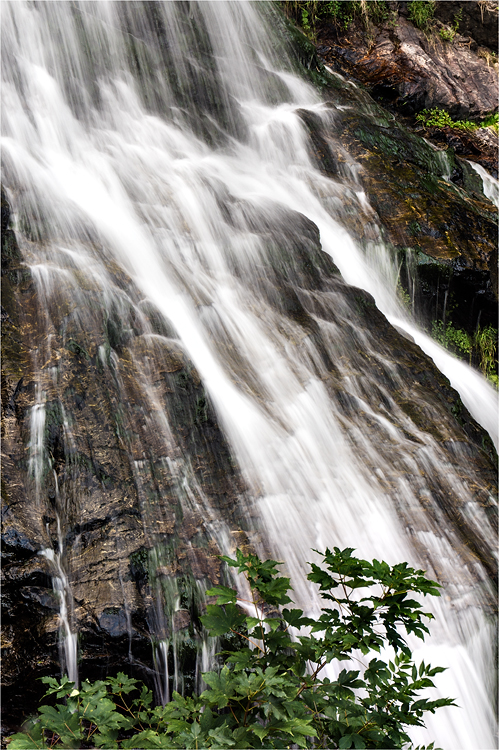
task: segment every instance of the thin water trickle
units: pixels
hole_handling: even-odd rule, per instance
[[[183,512],[199,511],[222,552],[233,551],[227,519],[202,487],[188,458],[179,452],[170,414],[159,397],[159,375],[173,344],[193,362],[248,488],[240,500],[249,538],[259,552],[284,560],[293,582],[296,602],[311,615],[319,612],[317,593],[304,579],[312,549],[349,545],[365,557],[410,562],[442,580],[446,593],[433,608],[438,617],[430,641],[420,654],[450,667],[440,692],[457,696],[463,719],[452,708],[430,719],[425,739],[451,749],[494,746],[494,716],[486,696],[492,681],[494,635],[486,611],[487,574],[478,559],[462,545],[457,521],[443,511],[439,497],[452,497],[482,548],[495,549],[495,532],[437,438],[416,426],[393,395],[409,387],[396,366],[368,329],[355,323],[355,308],[368,302],[314,282],[330,255],[347,284],[367,290],[391,322],[406,330],[450,378],[473,415],[491,432],[495,395],[482,377],[440,350],[406,318],[396,296],[397,266],[378,237],[361,247],[344,227],[349,213],[375,224],[352,159],[344,155],[341,176],[332,179],[319,172],[311,161],[307,129],[299,112],[306,110],[334,132],[335,109],[324,106],[315,90],[291,72],[271,5],[239,2],[191,3],[187,19],[184,3],[34,2],[6,2],[3,22],[4,172],[21,249],[31,268],[46,313],[48,330],[57,326],[79,357],[91,356],[72,338],[75,329],[87,332],[105,377],[120,391],[118,436],[126,449],[155,568],[170,570],[156,586],[147,619],[156,636],[154,653],[163,701],[181,684],[173,616],[180,609],[169,557],[160,552],[161,528],[169,529],[168,508],[151,503],[151,485],[159,481],[148,463],[149,441],[154,443]],[[39,495],[43,451],[43,401],[41,389],[32,413],[30,466]],[[119,319],[122,339],[102,339],[102,309],[106,323]],[[62,541],[53,559],[63,590],[68,590],[61,555],[70,555]],[[212,649],[203,641],[196,679],[212,660]],[[67,645],[66,668],[76,666],[76,639]],[[147,309],[162,321],[161,333],[153,329]],[[168,651],[173,648],[174,675],[169,674]],[[58,294],[64,299],[65,316],[59,317]],[[71,432],[66,415],[65,442],[69,446]],[[132,364],[136,378],[133,390],[128,379]],[[127,348],[125,367],[117,351]]]
[[[56,513],[57,533],[57,549],[49,548],[42,549],[39,554],[47,559],[54,572],[52,581],[54,589],[57,593],[60,607],[59,616],[61,624],[59,629],[61,666],[71,681],[78,685],[79,681],[78,670],[77,643],[77,634],[73,628],[74,615],[73,610],[73,598],[67,574],[63,567],[64,551],[64,543],[59,515]]]
[[[162,639],[154,648],[154,662],[156,671],[159,678],[159,693],[163,706],[170,701],[170,679],[168,661],[168,657],[170,644],[168,639]]]
[[[35,502],[40,503],[41,482],[46,460],[44,441],[45,417],[45,407],[46,393],[37,385],[35,405],[31,409],[30,430],[29,457],[28,462],[30,472],[34,485],[33,489],[34,493]]]

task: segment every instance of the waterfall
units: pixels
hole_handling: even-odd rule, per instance
[[[489,605],[491,590],[482,556],[492,555],[496,545],[488,486],[468,464],[467,443],[451,440],[447,418],[436,402],[417,403],[423,419],[411,417],[425,383],[416,371],[409,381],[377,336],[358,321],[378,315],[368,291],[387,318],[414,339],[450,379],[470,411],[493,436],[496,394],[481,376],[440,349],[407,316],[396,297],[397,267],[384,243],[359,179],[359,167],[338,144],[342,164],[333,178],[319,171],[312,159],[306,117],[312,116],[333,135],[338,109],[297,74],[289,57],[281,23],[271,4],[239,2],[37,2],[18,0],[3,5],[3,169],[19,245],[36,289],[41,333],[32,343],[38,397],[32,413],[29,460],[37,498],[47,484],[42,463],[58,464],[43,453],[45,406],[57,399],[75,405],[73,414],[59,416],[68,479],[57,510],[68,529],[84,524],[91,491],[79,480],[78,446],[91,441],[78,410],[84,399],[109,412],[120,448],[127,456],[144,532],[154,553],[139,571],[145,582],[152,562],[159,576],[146,597],[163,700],[167,700],[172,672],[178,685],[175,621],[186,606],[172,581],[181,563],[166,543],[180,508],[184,518],[202,519],[211,543],[226,554],[234,551],[234,518],[258,552],[284,561],[293,583],[295,602],[314,615],[320,605],[303,577],[313,549],[350,545],[363,557],[421,566],[446,587],[433,608],[432,636],[415,654],[449,668],[439,683],[442,694],[456,697],[460,708],[443,708],[427,720],[428,731],[414,732],[415,742],[435,741],[444,748],[494,748],[494,624]],[[174,417],[182,412],[166,384],[196,392],[196,420],[203,423],[213,409],[243,482],[236,509],[224,508],[200,481],[202,470],[183,450]],[[59,570],[72,571],[73,596],[83,598],[99,569],[86,564],[88,549],[75,542],[52,559]],[[110,518],[113,543],[102,542],[102,555],[116,560],[116,584],[131,608],[135,595],[119,554],[129,531],[122,516]],[[83,367],[91,361],[107,392],[82,394],[61,354],[61,346]],[[90,456],[99,473],[98,494],[102,518],[107,518],[112,488],[97,442]],[[186,544],[186,559],[202,571],[190,601],[203,596],[203,569],[197,552]],[[353,220],[370,229],[362,243],[347,228]],[[214,655],[201,641],[204,670]],[[130,633],[128,618],[116,622],[117,632]],[[128,490],[122,499],[124,514],[130,502]],[[426,426],[437,413],[438,430]],[[461,526],[470,538],[463,544]]]

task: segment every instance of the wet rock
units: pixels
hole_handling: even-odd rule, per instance
[[[308,120],[307,124],[335,155],[340,167],[352,157],[362,166],[358,174],[370,204],[384,229],[385,236],[401,254],[403,280],[407,287],[408,262],[413,268],[417,264],[417,292],[419,309],[425,321],[441,319],[446,296],[453,293],[454,305],[460,306],[454,319],[472,334],[478,323],[496,326],[497,274],[497,209],[484,197],[481,179],[468,162],[457,156],[451,148],[441,151],[404,126],[377,104],[364,90],[352,87],[333,74],[323,91],[330,97],[331,115]],[[358,210],[349,211],[345,204],[342,218],[348,231],[361,242],[377,240],[368,233],[370,224]],[[329,176],[329,168],[316,153],[318,167]],[[349,178],[346,170],[342,179]],[[362,215],[363,222],[356,221]]]
[[[478,163],[486,169],[497,179],[498,173],[498,136],[491,128],[480,128],[474,131],[464,131],[448,127],[443,128],[427,127],[428,128],[417,128],[420,133],[444,149],[451,149],[454,154]]]
[[[84,330],[74,314],[75,305],[62,287],[44,315],[32,281],[25,269],[15,235],[8,228],[2,236],[2,299],[4,307],[2,375],[3,485],[2,499],[3,615],[2,669],[4,728],[15,730],[36,706],[44,688],[35,679],[46,674],[60,675],[59,630],[59,599],[52,586],[56,565],[37,553],[48,548],[60,561],[68,580],[71,625],[79,637],[80,675],[94,679],[121,670],[145,680],[154,688],[153,640],[163,631],[153,611],[162,586],[153,599],[151,591],[167,572],[175,579],[181,577],[191,603],[197,589],[196,578],[216,583],[220,564],[200,514],[194,511],[195,489],[189,494],[188,507],[182,509],[179,488],[203,486],[203,502],[224,509],[228,528],[239,529],[234,519],[244,487],[199,376],[177,342],[165,337],[162,329],[156,349],[147,343],[131,311],[129,321],[107,314],[92,288],[85,289],[88,303],[81,305],[88,315]],[[42,467],[38,489],[28,468],[31,419],[38,397],[35,381],[42,383],[44,417]],[[155,413],[145,395],[141,374],[133,366],[132,348],[137,359],[148,357],[154,394],[171,415],[172,431],[165,456],[165,437],[154,427]],[[187,627],[183,612],[177,626]],[[42,358],[44,367],[37,374],[35,368]],[[9,211],[4,202],[4,220],[8,221]],[[193,548],[187,560],[186,543]]]
[[[194,578],[199,579],[206,578],[214,582],[218,582],[221,563],[217,556],[221,552],[212,544],[211,549],[206,550],[201,548],[197,548],[191,547],[187,548],[187,558]]]
[[[173,620],[174,628],[175,632],[183,629],[188,628],[191,621],[191,617],[188,610],[183,609],[181,610],[177,610],[174,614]]]
[[[129,630],[128,619],[125,611],[121,608],[106,608],[99,618],[99,627],[108,634],[112,638],[117,638],[127,636]]]

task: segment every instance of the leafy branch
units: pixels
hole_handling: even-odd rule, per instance
[[[218,637],[234,633],[249,645],[240,644],[222,652],[224,663],[220,670],[202,674],[207,687],[200,696],[182,696],[175,692],[166,706],[154,706],[152,693],[144,684],[121,673],[104,681],[84,682],[79,690],[68,679],[42,678],[48,686],[43,700],[56,701],[55,706],[43,704],[23,732],[10,737],[9,749],[94,747],[101,748],[283,748],[292,745],[302,748],[406,748],[410,747],[409,727],[423,725],[423,715],[442,706],[456,705],[451,699],[420,698],[420,692],[434,687],[433,679],[443,669],[414,663],[405,637],[410,634],[424,640],[432,614],[424,611],[415,596],[439,596],[439,585],[404,563],[392,566],[376,560],[369,562],[353,557],[353,549],[334,549],[323,552],[321,566],[313,563],[307,580],[317,585],[324,603],[319,618],[307,618],[301,610],[284,606],[290,604],[290,579],[279,575],[279,563],[237,550],[235,559],[224,557],[226,564],[245,576],[251,591],[251,600],[240,599],[236,590],[218,585],[206,593],[217,597],[216,604],[208,604],[201,621],[210,635]],[[358,660],[359,654],[369,658],[363,670],[342,669],[334,681],[322,676],[328,663]],[[257,617],[246,616],[237,603],[252,604]],[[392,652],[392,658],[384,662],[379,656],[381,650]]]

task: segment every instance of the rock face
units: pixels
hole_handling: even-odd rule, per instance
[[[446,110],[456,119],[481,118],[496,111],[498,96],[498,84],[496,70],[470,49],[470,40],[458,35],[452,43],[443,41],[436,32],[428,35],[414,26],[403,16],[399,16],[395,25],[372,26],[372,38],[368,36],[359,23],[343,35],[336,27],[324,23],[318,33],[319,51],[326,61],[347,71],[369,87],[373,95],[389,102],[404,114],[411,115],[424,108],[439,107]]]
[[[238,499],[245,490],[197,374],[175,341],[165,345],[155,361],[154,343],[149,354],[155,397],[165,402],[172,417],[169,455],[164,455],[164,442],[131,355],[134,343],[143,346],[141,339],[126,329],[126,319],[100,312],[82,328],[74,302],[61,289],[47,310],[22,259],[13,230],[6,228],[2,236],[2,300],[3,304],[2,413],[3,508],[2,523],[3,628],[2,661],[4,732],[17,725],[33,710],[44,688],[35,678],[48,674],[57,675],[67,656],[60,643],[60,595],[53,588],[54,577],[60,574],[53,560],[59,559],[69,582],[66,595],[71,627],[78,635],[80,670],[91,679],[121,668],[162,690],[155,677],[154,644],[163,639],[178,639],[178,658],[188,681],[195,673],[198,603],[205,588],[219,580],[219,549],[205,528],[209,518],[222,513],[227,530],[234,533],[240,546],[245,539],[236,520]],[[9,208],[3,197],[2,220],[7,228]],[[34,444],[35,419],[39,418],[38,446]],[[178,487],[192,488],[190,500]],[[203,513],[200,498],[195,487],[202,487]]]
[[[317,49],[324,61],[335,70],[362,83],[375,100],[399,116],[407,124],[414,124],[414,115],[423,109],[440,108],[456,119],[480,121],[497,111],[498,91],[497,60],[497,29],[498,7],[496,2],[437,2],[434,18],[425,30],[418,29],[410,22],[408,3],[388,3],[392,14],[377,24],[357,18],[345,29],[324,17],[317,25]],[[497,132],[484,128],[472,132],[454,129],[424,128],[419,126],[420,134],[445,149],[452,148],[455,153],[481,164],[497,179],[498,149]]]
[[[160,346],[127,314],[114,318],[93,300],[94,321],[80,319],[81,307],[60,288],[47,304],[21,259],[13,232],[4,232],[4,354],[2,362],[3,492],[3,641],[4,732],[16,728],[34,708],[42,688],[34,679],[46,674],[57,675],[68,654],[60,644],[60,596],[53,588],[57,559],[67,575],[66,598],[72,630],[78,633],[79,674],[92,679],[121,669],[154,685],[159,699],[166,689],[159,676],[166,671],[157,643],[175,644],[176,664],[170,651],[169,672],[182,672],[185,690],[193,689],[203,591],[220,577],[219,549],[210,529],[224,527],[239,547],[247,544],[245,490],[199,377],[177,343],[163,329]],[[255,216],[255,228],[269,236],[274,253],[269,260],[277,285],[268,298],[302,333],[292,345],[306,348],[310,337],[323,358],[321,380],[341,409],[342,418],[377,448],[386,466],[386,491],[390,493],[401,470],[391,441],[378,441],[377,425],[348,391],[329,352],[328,326],[351,330],[353,339],[335,353],[349,372],[367,373],[358,397],[371,399],[374,387],[382,414],[401,428],[414,461],[420,461],[421,429],[445,456],[446,465],[466,476],[476,504],[494,522],[490,495],[496,478],[487,434],[475,424],[448,383],[422,351],[390,326],[367,293],[343,283],[329,257],[321,252],[318,229],[303,216],[283,213],[279,230]],[[494,577],[494,563],[484,539],[467,516],[466,503],[457,500],[445,477],[434,475],[426,512],[450,520],[459,533],[452,543],[463,560],[472,552]],[[297,226],[304,245],[297,252],[292,287],[273,234]],[[170,420],[168,432],[161,432],[150,404],[163,405]],[[93,299],[96,290],[84,287],[80,293]],[[151,324],[161,331],[161,322],[151,317]],[[373,458],[366,452],[365,463],[370,466]],[[150,370],[144,381],[144,362]]]
[[[361,89],[345,86],[341,79],[330,76],[322,92],[331,102],[331,118],[329,127],[324,120],[303,111],[302,116],[311,134],[311,150],[319,167],[328,175],[349,174],[345,167],[352,156],[361,166],[358,177],[385,233],[385,237],[400,254],[404,277],[406,261],[417,266],[417,305],[425,322],[441,319],[445,295],[452,294],[455,301],[455,323],[473,333],[477,324],[497,326],[497,211],[481,192],[481,180],[468,162],[455,155],[452,150],[441,152],[397,122]],[[370,223],[359,221],[346,209],[344,217],[345,227],[362,242],[373,240]]]
[[[362,167],[359,173],[360,181],[385,231],[385,237],[401,252],[402,278],[405,286],[415,284],[416,306],[425,324],[446,317],[445,299],[453,298],[453,323],[473,334],[478,323],[497,327],[497,209],[484,197],[481,179],[467,161],[476,161],[497,177],[498,135],[488,127],[469,132],[452,129],[414,127],[415,119],[407,116],[408,91],[414,92],[413,109],[434,105],[447,109],[468,100],[460,88],[469,71],[473,71],[484,84],[469,92],[482,113],[497,105],[496,95],[489,99],[490,93],[497,90],[497,71],[456,38],[456,44],[443,43],[435,32],[426,35],[407,21],[407,3],[392,4],[399,15],[368,30],[358,18],[347,30],[323,20],[318,22],[316,47],[295,29],[290,32],[299,49],[298,59],[313,71],[326,99],[341,110],[331,115],[331,125],[325,128],[321,120],[304,113],[304,119],[311,133],[314,155],[319,166],[327,175],[347,174],[341,165],[353,156]],[[482,15],[478,3],[437,3],[437,7],[448,5],[448,16],[466,5],[477,24]],[[346,227],[360,240],[370,241],[369,226],[356,225],[351,216],[345,218]],[[362,86],[345,85],[344,79],[327,73],[321,66],[321,60],[347,78],[363,82]],[[496,4],[488,3],[496,10],[484,9],[484,19],[497,18]],[[430,102],[420,99],[430,91],[437,97]],[[401,40],[411,41],[412,58]],[[418,70],[415,60],[424,60],[425,71]],[[421,136],[433,142],[435,146],[423,140]]]

